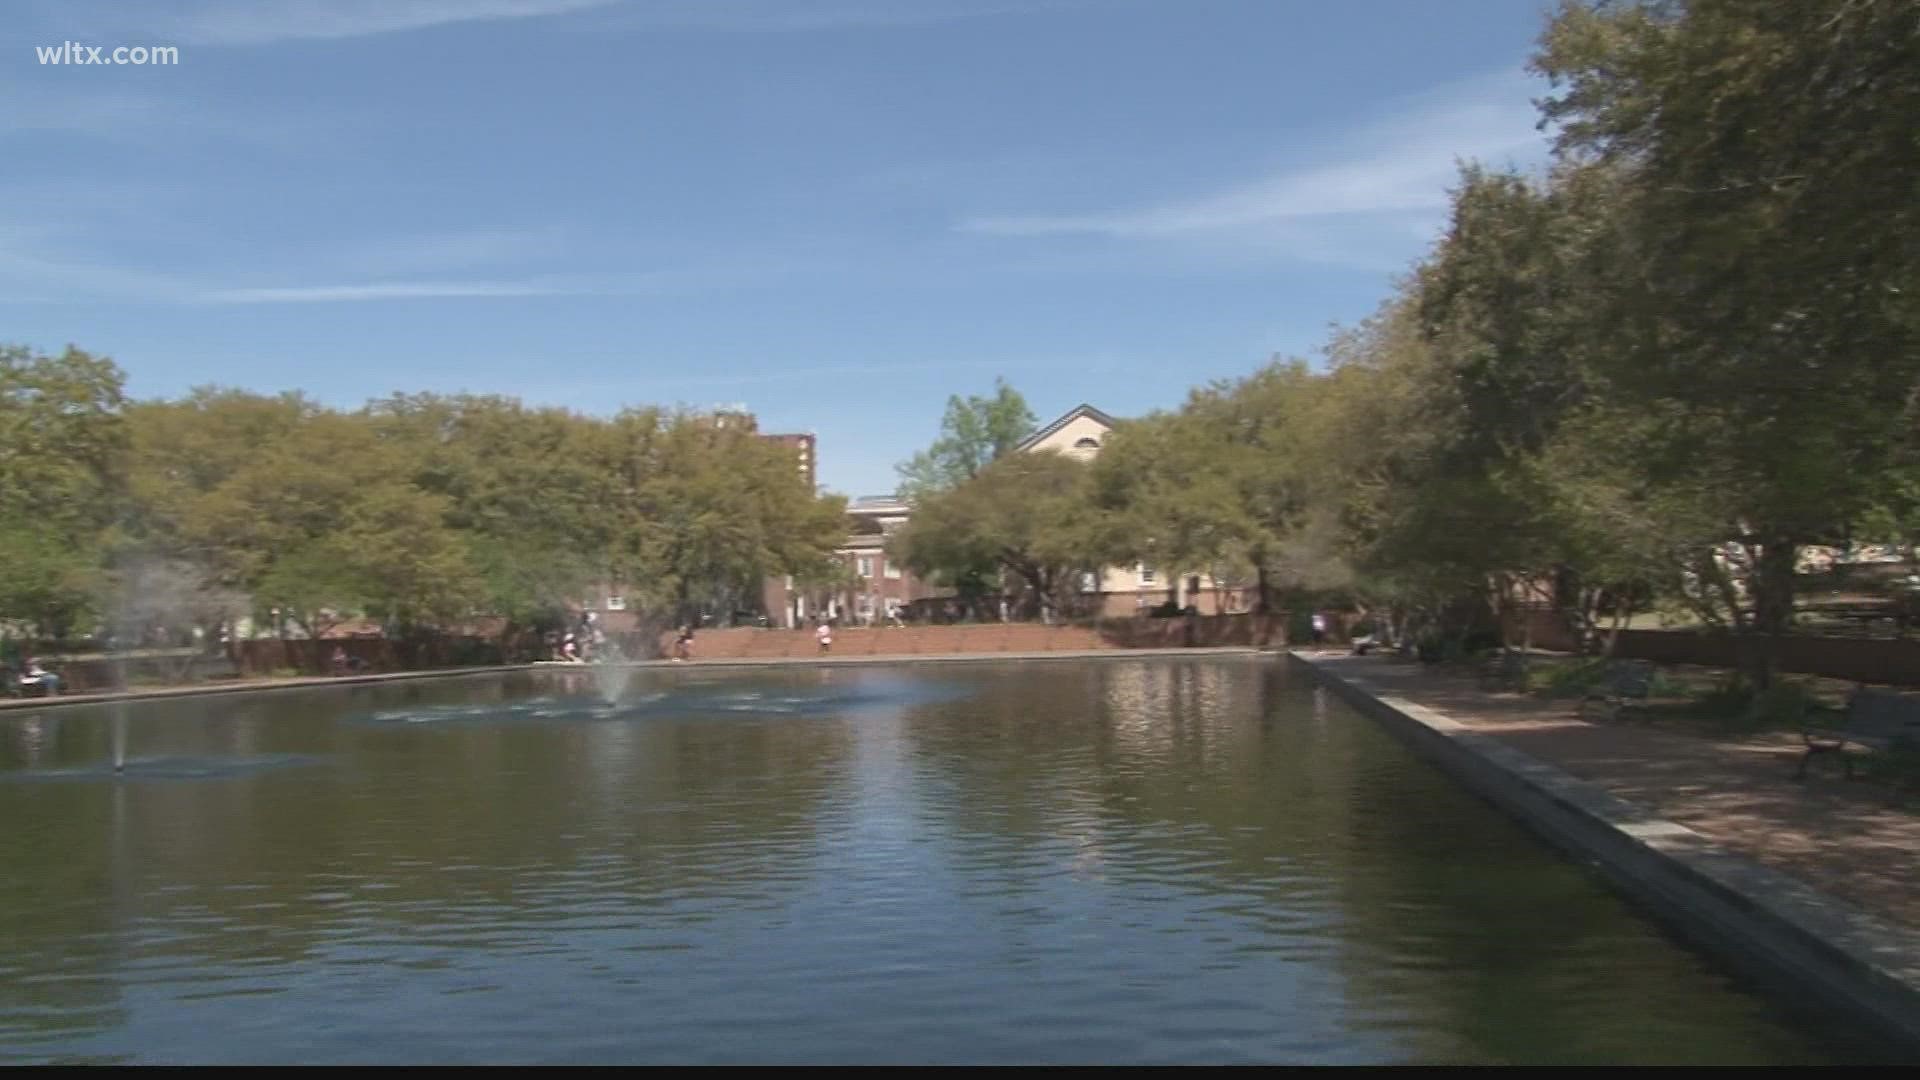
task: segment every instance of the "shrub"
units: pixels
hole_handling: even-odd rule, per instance
[[[1796,682],[1777,681],[1772,687],[1754,696],[1746,721],[1753,728],[1797,728],[1802,724],[1813,699],[1805,686]]]

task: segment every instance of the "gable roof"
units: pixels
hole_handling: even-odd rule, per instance
[[[1098,409],[1083,403],[1031,435],[1015,447],[1015,452],[1025,452],[1061,429],[1074,420],[1083,417],[1089,418],[1109,429],[1116,427],[1118,422],[1111,416]]]

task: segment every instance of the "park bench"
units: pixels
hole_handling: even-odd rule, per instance
[[[1845,752],[1850,745],[1872,752],[1920,751],[1920,698],[1884,689],[1860,687],[1851,695],[1843,708],[1816,706],[1813,711],[1816,719],[1805,726],[1802,735],[1807,748],[1795,773],[1796,780],[1804,778],[1810,765],[1822,755],[1837,755],[1846,778],[1853,778],[1853,756]]]
[[[1606,719],[1617,719],[1630,709],[1640,709],[1645,707],[1651,695],[1654,675],[1654,665],[1645,661],[1622,661],[1611,663],[1602,678],[1587,689],[1580,704],[1579,712],[1582,719],[1587,717],[1589,706],[1598,703],[1606,710]]]
[[[1361,625],[1365,627],[1364,633],[1352,633],[1349,640],[1351,654],[1364,656],[1376,652],[1394,652],[1399,650],[1388,627],[1381,623],[1368,622]]]

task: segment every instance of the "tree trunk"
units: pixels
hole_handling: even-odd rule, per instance
[[[1501,573],[1491,574],[1491,589],[1493,593],[1492,612],[1499,630],[1501,648],[1503,652],[1511,652],[1510,633],[1514,619],[1514,609],[1512,581],[1507,575]]]
[[[1606,637],[1602,655],[1610,659],[1616,653],[1619,632],[1623,627],[1628,602],[1624,597],[1617,600],[1614,606],[1610,631]]]
[[[1523,691],[1529,687],[1528,667],[1532,648],[1532,632],[1534,620],[1531,616],[1531,610],[1523,610],[1521,614],[1522,624],[1521,631],[1522,635],[1520,661],[1521,687]]]
[[[1764,690],[1770,687],[1774,673],[1776,640],[1789,632],[1793,615],[1797,545],[1789,540],[1777,537],[1762,545],[1752,564],[1750,583],[1754,606],[1751,627],[1754,639],[1747,655],[1748,673],[1756,689]]]
[[[1709,551],[1702,559],[1701,572],[1719,595],[1724,606],[1728,625],[1737,633],[1744,633],[1748,626],[1745,612],[1731,578],[1720,564],[1713,552]]]

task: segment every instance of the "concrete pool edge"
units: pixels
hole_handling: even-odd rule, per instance
[[[994,651],[939,653],[897,653],[808,655],[795,657],[745,657],[684,661],[661,660],[629,661],[606,666],[647,669],[703,669],[844,666],[897,664],[1069,660],[1097,660],[1139,658],[1167,658],[1278,657],[1274,651],[1248,646],[1219,646],[1215,647],[1126,648],[1082,650]],[[591,670],[596,665],[546,661],[528,665],[536,670]]]
[[[182,697],[321,688],[434,678],[466,677],[513,672],[560,670],[593,671],[598,665],[542,661],[527,663],[342,676],[317,676],[269,681],[258,680],[40,698],[0,699],[0,716],[12,711],[29,712],[72,706],[130,703]],[[1275,656],[1273,652],[1245,646],[1216,647],[987,652],[924,654],[887,654],[724,659],[683,662],[667,660],[626,661],[605,666],[635,669],[704,669],[845,666],[889,664],[1186,657]]]
[[[39,697],[0,700],[0,716],[10,711],[29,712],[59,707],[127,703],[183,697],[305,689],[331,686],[360,685],[418,679],[451,677],[533,670],[533,663],[340,676],[315,676],[273,680],[250,680],[100,693],[73,694],[50,698]]]
[[[1826,1008],[1858,1020],[1907,1052],[1920,1051],[1920,935],[1867,914],[1800,881],[1711,843],[1706,837],[1457,722],[1444,713],[1397,696],[1295,651],[1288,658],[1458,781],[1558,847],[1604,873],[1618,887],[1688,937],[1776,988],[1811,993]]]

